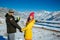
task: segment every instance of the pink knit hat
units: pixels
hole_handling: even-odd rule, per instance
[[[34,19],[34,12],[31,12],[29,16],[30,17],[31,15]]]

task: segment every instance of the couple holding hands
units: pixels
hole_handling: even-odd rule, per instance
[[[34,17],[34,12],[31,12],[27,19],[26,26],[23,28],[22,28],[16,23],[19,22],[20,18],[16,18],[18,19],[16,21],[14,17],[13,14],[14,16],[14,11],[13,10],[9,10],[9,12],[5,15],[6,19],[7,30],[8,36],[8,40],[15,40],[15,38],[16,28],[18,28],[20,32],[24,32],[24,36],[25,40],[32,40],[32,29],[35,22]]]

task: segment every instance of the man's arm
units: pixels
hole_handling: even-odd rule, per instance
[[[8,18],[8,19],[13,26],[19,29],[21,29],[21,27],[12,19],[14,18]]]

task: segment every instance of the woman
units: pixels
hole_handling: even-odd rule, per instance
[[[34,12],[31,12],[28,18],[26,23],[26,27],[25,27],[21,30],[24,31],[24,36],[25,40],[32,40],[32,29],[35,22],[34,17]]]

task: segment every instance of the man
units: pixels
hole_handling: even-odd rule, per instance
[[[22,32],[21,29],[21,28],[17,23],[20,19],[15,20],[14,16],[12,15],[14,15],[14,11],[13,10],[9,10],[9,12],[5,15],[6,19],[7,29],[8,36],[8,40],[15,40],[15,36],[16,28],[18,28],[20,32]]]

